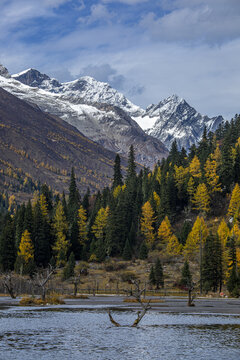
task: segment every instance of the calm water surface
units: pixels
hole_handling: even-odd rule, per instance
[[[178,360],[193,359],[217,360],[221,359],[240,360],[240,317],[232,315],[190,314],[170,314],[154,312],[150,312],[143,318],[140,328],[133,328],[126,326],[119,328],[113,327],[110,322],[106,310],[97,310],[74,308],[43,309],[15,308],[0,311],[0,360],[16,359],[26,360],[52,359],[69,360],[73,359],[90,360],[148,360],[159,359]],[[122,324],[131,324],[135,319],[137,313],[129,311],[113,311],[114,318]]]

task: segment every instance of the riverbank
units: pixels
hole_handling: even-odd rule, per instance
[[[228,314],[240,314],[240,299],[224,298],[198,298],[194,300],[195,306],[191,307],[187,306],[187,298],[161,297],[155,297],[151,299],[151,311],[178,313],[205,313]],[[64,299],[66,305],[60,305],[56,307],[76,307],[84,309],[106,309],[110,308],[112,310],[138,310],[140,306],[136,303],[130,303],[124,302],[125,296],[89,296],[89,299]],[[20,298],[12,299],[9,297],[0,297],[0,309],[18,306]],[[159,301],[154,303],[154,300]]]

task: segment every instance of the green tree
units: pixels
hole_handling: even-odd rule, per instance
[[[69,257],[68,261],[65,267],[64,266],[63,275],[63,279],[66,280],[74,276],[75,262],[75,257],[73,252],[72,251]]]
[[[9,271],[14,269],[14,265],[16,258],[15,238],[14,223],[9,214],[7,214],[4,219],[4,224],[2,232],[0,236],[0,266],[2,271]]]
[[[180,285],[185,287],[189,287],[191,284],[192,280],[192,276],[190,270],[189,264],[187,260],[186,259],[184,265],[182,269],[181,276]]]
[[[148,248],[144,240],[141,244],[139,254],[139,258],[142,260],[144,260],[148,258]]]
[[[131,260],[132,256],[132,253],[130,245],[128,238],[125,243],[125,245],[123,251],[123,259],[126,260]]]
[[[67,205],[68,211],[68,219],[71,224],[77,216],[78,211],[80,204],[80,197],[79,192],[77,188],[75,176],[74,168],[72,168],[71,175],[69,190],[69,194],[68,207]]]
[[[114,189],[119,186],[122,186],[123,184],[122,174],[121,171],[121,160],[119,155],[117,154],[115,159],[114,166],[114,174],[113,178],[112,189]]]
[[[155,263],[154,271],[156,284],[156,288],[159,289],[159,286],[164,287],[164,279],[163,270],[160,259],[158,257]]]

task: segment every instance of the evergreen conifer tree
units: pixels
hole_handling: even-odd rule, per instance
[[[164,281],[163,270],[160,259],[158,258],[157,258],[154,269],[154,272],[156,284],[156,288],[159,289],[159,286],[164,287]]]
[[[192,276],[190,270],[189,264],[187,260],[186,259],[184,265],[182,269],[181,276],[180,285],[185,287],[189,287],[191,284],[192,280]]]
[[[119,155],[117,154],[115,159],[114,166],[114,173],[113,178],[112,189],[114,189],[119,186],[122,186],[123,184],[121,169],[121,160]]]
[[[139,258],[142,260],[144,260],[148,258],[148,248],[144,240],[141,244],[139,254]]]
[[[69,257],[68,261],[65,267],[64,266],[63,275],[63,279],[65,280],[69,279],[69,278],[74,276],[75,262],[75,257],[73,252],[72,251]]]
[[[126,260],[131,260],[132,256],[132,253],[130,245],[128,238],[125,243],[125,245],[123,251],[123,259]]]

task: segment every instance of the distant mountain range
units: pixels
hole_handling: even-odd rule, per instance
[[[13,75],[13,78],[29,86],[39,88],[58,95],[61,99],[69,101],[76,104],[87,104],[92,105],[107,104],[121,109],[134,120],[140,124],[150,120],[154,125],[145,132],[161,141],[169,150],[174,139],[176,139],[179,148],[184,147],[188,150],[192,144],[197,144],[201,138],[205,125],[208,131],[215,131],[224,119],[221,115],[211,118],[200,114],[183,99],[175,95],[169,97],[156,105],[152,104],[145,110],[134,104],[123,95],[106,83],[100,82],[90,77],[86,76],[74,81],[61,84],[56,80],[33,69],[29,69],[19,74]],[[139,160],[142,164],[144,161],[140,155]],[[96,136],[94,140],[102,142]],[[110,149],[116,151],[114,147]]]
[[[41,110],[57,116],[74,126],[86,136],[90,139],[97,142],[106,148],[127,157],[130,145],[134,145],[135,153],[137,162],[146,166],[153,167],[155,163],[168,155],[168,151],[161,141],[145,133],[141,128],[131,117],[128,112],[123,109],[120,105],[133,109],[137,112],[137,107],[133,105],[115,90],[111,89],[109,85],[95,81],[94,79],[87,77],[68,83],[61,84],[36,70],[31,69],[11,77],[5,75],[0,77],[0,86],[14,95],[32,104],[36,104]],[[114,103],[116,102],[118,106],[110,104],[110,102]],[[112,93],[111,97],[108,92]]]
[[[192,144],[196,144],[201,138],[205,125],[208,131],[214,131],[224,119],[220,116],[210,118],[199,113],[184,100],[175,95],[171,96],[155,105],[151,105],[145,110],[134,104],[123,95],[106,83],[100,82],[90,77],[86,76],[71,82],[62,83],[34,69],[28,69],[20,73],[11,76],[5,67],[0,65],[0,87],[30,104],[35,104],[43,111],[58,117],[72,125],[88,138],[98,143],[107,149],[126,157],[131,144],[135,145],[136,161],[152,168],[157,161],[167,156],[173,140],[176,139],[179,148],[184,147],[188,150]],[[149,129],[144,131],[139,125],[150,120],[154,125]]]

